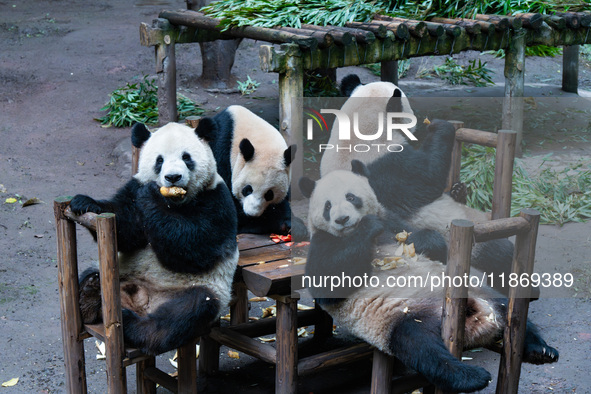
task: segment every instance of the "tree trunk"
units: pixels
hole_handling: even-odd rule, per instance
[[[200,85],[209,88],[217,88],[221,89],[234,88],[236,84],[236,78],[231,74],[231,70],[234,63],[235,53],[242,39],[234,39],[232,40],[219,40],[211,42],[204,42],[200,43],[202,59],[202,74],[199,80]],[[188,9],[197,11],[212,2],[212,0],[187,0],[187,7]]]

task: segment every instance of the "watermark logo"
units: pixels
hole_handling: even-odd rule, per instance
[[[395,132],[400,132],[407,138],[412,141],[417,141],[417,139],[410,130],[417,125],[417,119],[413,113],[397,112],[378,113],[376,122],[371,122],[373,130],[364,130],[365,125],[361,125],[359,113],[353,113],[351,118],[350,114],[340,110],[334,109],[320,109],[320,112],[310,108],[305,108],[305,113],[308,117],[306,127],[307,140],[313,140],[315,124],[320,128],[320,131],[328,130],[327,122],[321,114],[331,114],[335,115],[335,123],[338,127],[338,142],[344,142],[351,141],[353,136],[356,140],[372,142],[383,142],[370,144],[366,143],[358,144],[319,144],[319,151],[332,150],[340,151],[341,150],[352,152],[367,152],[373,149],[382,149],[392,152],[399,152],[403,150],[402,144],[386,144],[384,142],[393,141]]]

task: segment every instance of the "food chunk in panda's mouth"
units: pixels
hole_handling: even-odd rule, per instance
[[[187,192],[186,190],[180,187],[175,186],[171,187],[162,186],[160,189],[160,193],[165,197],[177,197],[182,198]]]

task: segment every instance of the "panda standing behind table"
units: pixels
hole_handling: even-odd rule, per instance
[[[86,195],[76,195],[69,204],[74,214],[111,212],[116,214],[117,236],[124,338],[126,345],[138,348],[149,354],[157,354],[177,348],[206,333],[230,301],[232,283],[238,260],[238,250],[236,238],[236,213],[230,192],[216,170],[216,163],[209,145],[216,134],[206,124],[200,125],[196,130],[176,123],[169,123],[151,134],[141,123],[132,127],[132,144],[141,149],[138,173],[108,200],[96,200]],[[102,320],[101,307],[100,280],[97,269],[93,268],[82,273],[80,283],[80,304],[83,322],[87,324],[96,324]]]
[[[392,141],[380,141],[386,143],[397,143],[405,148],[400,152],[385,152],[369,154],[365,152],[326,151],[321,160],[321,177],[336,169],[352,170],[352,166],[357,166],[358,170],[364,172],[379,201],[388,211],[390,227],[397,232],[404,230],[411,233],[411,239],[418,251],[433,259],[446,263],[450,223],[454,219],[465,219],[477,223],[489,221],[488,215],[457,202],[449,195],[444,193],[450,166],[455,132],[452,127],[446,139],[434,137],[427,127],[427,133],[421,133],[419,148],[409,142],[402,132],[394,132]],[[359,122],[362,134],[370,135],[376,132],[378,115],[384,117],[387,112],[413,113],[406,95],[395,85],[389,82],[373,82],[364,85],[355,74],[344,77],[341,83],[341,94],[351,97],[340,108],[352,118],[355,111],[366,120]],[[472,253],[472,265],[488,273],[511,273],[514,245],[507,239],[498,239],[476,244]],[[338,127],[334,126],[331,132],[331,140],[338,137]],[[538,296],[539,290],[535,289],[534,298]],[[509,289],[499,289],[506,293]]]
[[[296,151],[296,145],[288,146],[279,131],[263,119],[244,107],[233,105],[211,118],[203,118],[201,122],[216,130],[216,137],[211,145],[218,167],[218,171],[232,193],[238,214],[238,233],[268,234],[270,233],[287,234],[291,231],[291,210],[289,202],[290,176],[290,166]]]

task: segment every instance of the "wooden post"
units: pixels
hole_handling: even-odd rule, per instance
[[[140,148],[138,148],[132,145],[132,152],[131,171],[131,175],[133,176],[138,173],[139,167],[139,160]]]
[[[207,335],[200,337],[200,351],[198,367],[199,375],[204,376],[210,375],[216,373],[219,369],[220,345],[219,343],[211,338]],[[219,327],[219,320],[211,327]]]
[[[398,71],[398,60],[392,60],[390,61],[383,61],[380,63],[381,67],[381,81],[390,82],[398,86],[398,78],[399,80]]]
[[[178,394],[197,394],[197,385],[196,362],[196,343],[192,340],[191,342],[177,349],[178,381]]]
[[[391,385],[394,367],[394,358],[378,349],[374,349],[373,355],[371,385],[370,394],[391,394]]]
[[[234,283],[233,287],[235,295],[235,300],[230,306],[230,324],[235,325],[248,322],[248,303],[247,288],[244,282],[239,281]]]
[[[563,46],[563,56],[562,79],[562,89],[567,92],[578,93],[578,82],[579,60],[579,45],[573,45],[569,46]]]
[[[523,355],[528,310],[531,291],[531,287],[524,288],[520,287],[510,287],[509,294],[509,301],[507,311],[507,324],[504,330],[502,351],[496,393],[517,393],[518,389]],[[540,214],[535,209],[525,209],[521,211],[520,216],[528,221],[530,225],[529,231],[517,234],[515,242],[515,248],[512,271],[520,277],[524,273],[529,279],[533,271],[535,255],[535,250]]]
[[[504,74],[505,76],[505,98],[503,104],[503,110],[502,129],[517,131],[516,150],[519,155],[521,152],[520,144],[521,145],[523,126],[523,106],[524,86],[525,64],[525,30],[522,29],[514,31],[509,46],[506,50]]]
[[[290,297],[281,298],[283,299],[277,299],[277,325],[276,323],[277,351],[276,373],[275,394],[293,394],[297,393],[297,364],[298,358],[297,335],[297,300]]]
[[[148,394],[156,394],[157,390],[156,383],[147,378],[144,373],[146,369],[151,368],[155,368],[156,364],[155,357],[149,357],[148,359],[140,361],[136,364],[136,388],[137,393]]]
[[[280,130],[288,142],[298,144],[298,152],[291,165],[291,178],[298,180],[304,175],[303,166],[303,120],[302,105],[304,72],[300,50],[297,45],[289,44],[281,45],[282,50],[285,50],[286,55],[285,62],[285,70],[279,73],[279,99],[280,111],[279,115],[280,125]],[[291,193],[292,198],[298,199],[302,197],[299,188],[292,188]]]
[[[442,315],[442,337],[446,346],[455,357],[460,358],[463,351],[463,341],[465,325],[465,310],[467,302],[468,292],[468,288],[464,286],[456,286],[452,285],[446,286],[444,303]],[[448,255],[448,262],[446,268],[446,276],[451,278],[460,277],[464,278],[470,271],[470,260],[472,248],[474,226],[472,222],[466,220],[456,219],[452,221],[450,231],[450,241]]]
[[[449,191],[454,184],[460,181],[461,159],[462,142],[456,138],[452,149],[450,171],[448,177],[447,187],[444,191]],[[464,127],[464,123],[460,121],[450,121],[454,126],[456,132],[460,129]]]
[[[331,316],[325,311],[316,303],[315,308],[318,316],[315,323],[314,334],[314,339],[324,340],[332,336],[333,330],[333,320]]]
[[[512,180],[517,133],[511,130],[499,130],[498,134],[496,151],[495,170],[492,205],[492,220],[510,217],[511,209]]]
[[[124,352],[124,347],[119,278],[119,271],[117,257],[117,243],[116,220],[115,215],[111,213],[105,213],[97,216],[97,239],[99,254],[99,266],[103,322],[105,334],[106,358],[106,368],[109,393],[126,393],[126,372],[123,364]]]
[[[54,213],[56,218],[58,279],[62,337],[64,353],[66,388],[69,393],[78,394],[85,394],[87,391],[85,369],[85,361],[83,341],[79,339],[79,335],[82,331],[82,320],[79,305],[79,294],[76,233],[75,224],[67,219],[64,215],[64,211],[70,202],[71,197],[59,197],[54,202]]]
[[[163,125],[177,120],[176,73],[175,42],[169,33],[164,36],[164,42],[155,46],[158,83],[158,102],[159,124]]]

